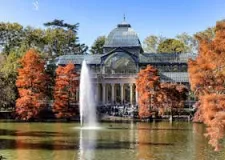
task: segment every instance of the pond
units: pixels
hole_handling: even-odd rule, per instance
[[[219,152],[214,152],[211,146],[208,145],[207,140],[203,135],[205,129],[203,125],[198,123],[178,122],[168,123],[170,122],[160,122],[144,123],[140,122],[134,123],[102,123],[101,125],[104,129],[96,130],[83,130],[77,129],[80,125],[77,123],[24,123],[0,122],[0,154],[8,160],[89,160],[171,160],[225,160],[225,149]]]

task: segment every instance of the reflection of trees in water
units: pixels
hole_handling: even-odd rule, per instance
[[[146,144],[151,142],[151,138],[149,132],[150,132],[149,127],[149,123],[139,123],[137,124],[138,140],[138,148],[137,146],[138,152],[138,159],[149,159],[154,158],[154,157],[151,150],[151,145]],[[146,130],[142,129],[144,128],[148,130]]]
[[[191,150],[191,141],[190,137],[192,134],[191,129],[188,128],[188,125],[183,125],[183,126],[178,123],[174,123],[172,124],[167,122],[163,122],[157,123],[158,122],[154,123],[138,123],[137,125],[138,139],[138,147],[137,145],[138,153],[138,158],[140,159],[144,159],[171,160],[169,159],[179,160],[185,157],[188,157],[192,155]]]
[[[15,125],[14,129],[16,129],[10,133],[13,137],[14,135],[14,139],[7,143],[10,143],[8,147],[16,152],[13,159],[23,160],[30,159],[71,159],[71,154],[68,154],[68,150],[73,150],[75,149],[74,142],[68,143],[67,137],[69,138],[68,134],[64,132],[65,127],[64,129],[62,123],[55,123],[54,125],[50,124],[51,125],[39,124],[35,125],[31,123],[22,123],[19,125]],[[50,152],[47,155],[46,152]]]
[[[195,160],[199,160],[204,159],[203,157],[205,156],[201,154],[205,151],[201,150],[205,147],[203,146],[208,144],[201,143],[204,142],[205,137],[201,136],[204,134],[204,128],[202,124],[197,123],[193,123],[193,131],[194,135],[193,138],[194,148]]]
[[[18,131],[16,132],[15,133],[15,146],[14,146],[16,149],[16,159],[20,160],[24,160],[30,158],[28,157],[32,157],[31,154],[32,153],[28,150],[22,149],[25,148],[30,146],[26,146],[30,143],[32,143],[32,140],[31,139],[26,137],[27,136],[19,136],[21,135],[20,130],[26,131],[30,131],[31,128],[30,124],[27,124],[23,125],[23,124],[19,126],[16,125],[15,127],[17,128],[14,128]],[[28,143],[23,143],[26,141]]]
[[[137,124],[138,140],[138,147],[137,145],[138,153],[138,158],[141,159],[156,159],[167,158],[167,154],[169,153],[165,153],[162,151],[166,148],[172,148],[173,146],[173,141],[171,141],[170,136],[170,135],[167,130],[171,130],[170,129],[168,126],[168,122],[167,124],[159,123],[139,123]]]
[[[225,153],[223,152],[214,152],[213,148],[208,144],[208,140],[204,135],[204,134],[206,131],[205,125],[201,123],[193,123],[193,139],[194,153],[195,160],[211,160],[216,159],[221,160],[225,159]]]

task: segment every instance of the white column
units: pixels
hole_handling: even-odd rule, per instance
[[[115,101],[115,84],[112,83],[111,86],[111,92],[112,90],[111,97],[112,95],[111,99],[111,103],[114,103]]]
[[[120,83],[121,95],[121,103],[123,103],[124,99],[124,84],[122,83]]]
[[[106,86],[103,82],[102,84],[102,103],[105,104],[106,103],[105,99],[106,101],[106,87],[105,89]]]
[[[135,93],[136,92],[135,94],[136,104],[138,104],[138,97],[137,84],[136,87]]]
[[[133,84],[131,84],[133,83],[129,84],[130,88],[130,104],[134,103],[133,102]]]

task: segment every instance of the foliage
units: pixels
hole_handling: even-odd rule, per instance
[[[82,54],[86,52],[88,48],[85,44],[79,44],[78,41],[77,31],[79,26],[79,23],[73,24],[64,23],[64,21],[55,19],[54,21],[45,23],[43,24],[47,27],[51,27],[46,31],[49,33],[53,32],[53,33],[49,35],[53,35],[55,37],[50,39],[51,49],[56,52],[56,54],[62,55],[63,54]],[[48,35],[47,37],[49,37]]]
[[[197,40],[202,39],[206,40],[210,40],[210,41],[214,39],[215,37],[216,27],[210,27],[205,30],[200,32],[198,32],[194,35]]]
[[[47,87],[48,77],[45,73],[44,66],[44,62],[41,58],[39,54],[33,49],[31,49],[26,52],[26,54],[22,57],[21,62],[22,68],[18,69],[18,74],[16,82],[16,86],[18,87],[19,97],[16,101],[16,112],[19,118],[25,120],[29,120],[33,118],[37,117],[38,113],[45,107],[46,101],[45,103],[46,97],[46,91]]]
[[[178,34],[176,37],[176,39],[183,43],[185,46],[185,51],[189,53],[197,53],[198,47],[198,43],[194,36],[192,36],[184,32],[185,33]]]
[[[153,67],[149,65],[148,65],[146,69],[141,70],[138,74],[138,77],[136,81],[137,90],[139,95],[138,105],[139,107],[139,116],[142,118],[147,118],[151,116],[151,112],[156,106],[156,96],[158,89],[159,91],[160,84],[159,80],[160,78],[158,75],[158,70]]]
[[[21,41],[23,36],[23,26],[17,23],[5,23],[1,22],[0,25],[0,46],[2,46],[4,51],[7,55],[9,54],[11,49],[16,47],[20,46]]]
[[[99,36],[95,41],[91,48],[90,52],[93,54],[103,54],[103,48],[106,38],[105,36]]]
[[[199,54],[196,60],[189,60],[188,65],[188,70],[190,77],[189,77],[191,85],[192,90],[199,99],[198,112],[196,113],[201,114],[201,119],[207,126],[207,135],[210,139],[209,143],[215,147],[215,151],[219,149],[219,141],[224,135],[225,124],[223,122],[225,119],[224,114],[225,104],[224,106],[225,98],[225,74],[224,70],[225,64],[225,38],[224,40],[225,34],[225,21],[217,22],[215,38],[212,41],[207,38],[198,37],[199,39],[200,46],[199,50]]]
[[[19,61],[21,57],[18,53],[14,52],[12,52],[7,56],[2,55],[3,58],[4,56],[4,60],[1,64],[1,68],[0,70],[1,74],[1,78],[3,85],[4,83],[5,92],[7,92],[7,94],[5,94],[4,102],[5,106],[12,107],[14,107],[16,98],[18,97],[17,87],[16,86],[17,70],[20,66],[20,62]]]
[[[15,88],[10,85],[12,84],[7,84],[7,82],[4,77],[5,76],[1,76],[0,79],[0,85],[1,89],[0,94],[0,107],[7,110],[8,109],[12,109],[14,107],[14,103],[16,98],[16,93],[14,89]]]
[[[64,20],[60,20],[56,19],[51,22],[48,22],[44,23],[44,26],[51,27],[61,28],[65,28],[70,30],[74,32],[74,33],[78,33],[77,32],[79,25],[79,23],[73,24],[73,25],[66,23],[64,23]]]
[[[17,52],[11,52],[5,59],[5,60],[2,65],[2,68],[0,69],[1,73],[3,73],[7,78],[11,76],[12,77],[16,79],[17,74],[17,70],[20,66],[20,62],[19,61],[21,57]]]
[[[15,85],[7,82],[9,81],[7,81],[5,76],[2,72],[0,75],[0,89],[1,87],[0,96],[0,107],[4,109],[8,109],[13,107],[15,105],[13,105],[15,100],[16,94],[15,90],[14,90],[15,88],[11,86],[13,86]],[[0,65],[1,69],[3,64],[4,64],[5,58],[3,55],[0,55]]]
[[[165,37],[159,36],[151,35],[147,37],[146,37],[143,43],[144,44],[144,48],[145,52],[156,53],[157,51],[157,49],[160,43],[166,39]]]
[[[70,63],[65,66],[66,67],[60,66],[59,65],[57,69],[56,70],[56,77],[54,91],[54,97],[53,112],[55,112],[56,117],[59,118],[68,118],[74,115],[75,114],[72,107],[71,108],[71,103],[75,103],[75,95],[77,87],[78,87],[77,74],[75,74],[75,69],[74,64]]]
[[[181,41],[174,39],[167,39],[165,40],[159,44],[158,49],[157,47],[157,52],[160,53],[182,53],[186,52],[184,43],[181,42]]]
[[[142,70],[138,73],[138,77],[136,81],[137,90],[139,95],[138,105],[139,107],[139,114],[140,118],[144,118],[149,117],[151,116],[153,111],[160,114],[161,116],[165,109],[170,109],[172,115],[172,111],[176,109],[177,110],[183,107],[184,105],[185,100],[187,99],[187,95],[188,91],[187,87],[181,84],[171,83],[160,83],[160,76],[159,78],[157,69],[149,65],[148,64],[147,68]]]
[[[178,34],[176,37],[176,39],[172,39],[161,36],[149,35],[151,36],[146,37],[143,43],[145,52],[154,53],[188,53],[186,52],[192,53],[196,53],[198,48],[198,43],[195,37],[184,32],[185,33]]]
[[[18,50],[22,48],[24,52],[30,48],[34,48],[40,52],[48,57],[61,55],[68,54],[81,54],[87,51],[87,46],[78,43],[78,38],[77,34],[78,24],[70,25],[72,24],[63,23],[63,20],[60,21],[54,20],[56,21],[44,23],[47,29],[32,28],[31,26],[24,27],[19,24],[15,23],[0,23],[0,47],[3,47],[3,53],[7,55]],[[60,23],[55,23],[59,21]]]
[[[163,97],[161,102],[163,107],[163,109],[170,109],[171,113],[172,116],[173,114],[173,110],[176,109],[182,108],[184,105],[185,100],[187,99],[187,95],[188,91],[187,87],[181,84],[171,83],[161,83],[160,85],[160,89],[162,96]]]

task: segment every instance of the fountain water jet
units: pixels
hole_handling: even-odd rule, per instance
[[[96,105],[94,97],[94,92],[91,80],[91,75],[88,68],[86,61],[84,60],[82,63],[81,73],[80,78],[80,98],[79,96],[80,102],[80,123],[83,129],[84,128],[90,128],[88,129],[94,128],[98,128],[97,120],[96,115]]]

